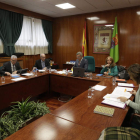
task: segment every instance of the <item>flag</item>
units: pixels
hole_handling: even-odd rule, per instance
[[[86,34],[86,20],[85,23],[83,31],[83,35],[82,48],[83,57],[86,56],[87,56],[87,47]]]
[[[115,19],[115,23],[113,33],[111,42],[110,55],[114,60],[115,63],[118,62],[119,58],[119,51],[118,38],[118,31],[117,20],[117,16]]]

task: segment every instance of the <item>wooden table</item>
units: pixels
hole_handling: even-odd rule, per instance
[[[25,99],[30,96],[33,97],[34,97],[42,93],[46,92],[46,94],[49,94],[49,74],[39,73],[38,72],[38,76],[35,76],[31,77],[25,76],[27,79],[16,82],[11,80],[12,78],[9,76],[5,76],[5,82],[3,85],[0,78],[0,110],[5,108],[11,105],[11,102],[20,101],[22,101],[22,99]]]
[[[67,77],[65,74],[61,75],[59,74],[53,73],[51,74],[50,75],[50,90],[52,91],[70,95],[75,96],[76,96],[87,90],[90,87],[88,86],[93,86],[100,82],[101,80],[101,78],[97,79],[94,79],[94,77],[91,81],[89,78],[83,77],[85,78],[76,77],[72,77],[69,73]]]
[[[46,115],[42,117],[30,124],[26,126],[17,132],[5,139],[6,140],[98,140],[96,139],[100,136],[100,132],[98,132],[95,130],[89,129],[84,127],[60,118],[58,117],[56,117],[50,114],[46,114]]]
[[[114,91],[115,86],[112,85],[112,78],[110,79],[105,79],[96,85],[100,85],[107,86],[107,88],[102,91],[100,91],[94,90],[94,94],[91,99],[89,98],[87,98],[88,92],[87,90],[69,102],[60,107],[52,112],[52,114],[59,117],[70,121],[88,128],[96,130],[101,132],[104,128],[114,126],[121,126],[122,123],[128,111],[129,107],[124,108],[126,109],[121,109],[119,108],[106,105],[100,103],[103,101],[103,96],[107,94],[108,93],[112,93],[113,89]],[[93,111],[97,104],[98,105],[99,105],[107,107],[114,108],[115,110],[113,117],[110,117],[93,113]],[[134,97],[133,95],[130,99],[132,100]]]
[[[122,123],[129,109],[129,107],[122,109],[105,105],[101,103],[105,94],[110,93],[114,90],[115,86],[112,85],[112,78],[106,78],[100,77],[97,79],[81,78],[71,77],[70,74],[68,76],[64,75],[60,75],[55,73],[51,73],[47,74],[43,73],[35,77],[31,77],[26,80],[21,81],[17,82],[13,82],[9,79],[4,85],[0,85],[0,91],[3,90],[4,94],[1,93],[0,104],[3,103],[2,99],[6,100],[6,96],[7,97],[13,98],[8,100],[9,103],[12,99],[14,101],[21,98],[23,96],[28,96],[29,94],[36,95],[42,93],[40,92],[48,91],[49,87],[53,91],[65,93],[65,94],[76,95],[77,97],[65,104],[51,113],[44,116],[25,127],[20,130],[6,139],[7,140],[21,140],[25,139],[36,140],[65,140],[69,140],[73,139],[78,140],[84,140],[96,139],[99,137],[99,133],[105,128],[115,126],[121,126]],[[113,116],[114,117],[110,117],[97,114],[94,114],[93,111],[96,105],[100,105],[115,108],[115,112]],[[89,86],[94,86],[95,84],[107,86],[103,91],[94,91],[94,95],[91,99],[87,98],[87,90]],[[134,83],[130,79],[127,83]],[[13,90],[10,93],[10,87]],[[134,96],[130,99],[133,100]],[[29,88],[24,88],[27,86]],[[18,91],[15,89],[18,88]],[[15,86],[18,85],[19,87]],[[4,107],[5,105],[1,106]],[[20,90],[23,89],[23,91]],[[36,89],[37,86],[37,91]]]

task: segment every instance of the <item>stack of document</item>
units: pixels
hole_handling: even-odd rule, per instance
[[[104,101],[103,99],[102,103],[105,104],[121,108],[125,108],[126,104],[125,106],[125,103],[120,101],[121,100],[116,98],[121,97],[125,97],[129,99],[132,95],[130,92],[131,91],[134,89],[132,88],[118,87],[117,86],[111,94],[107,94],[103,97]]]

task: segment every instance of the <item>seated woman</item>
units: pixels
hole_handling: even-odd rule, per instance
[[[109,56],[106,58],[106,64],[103,68],[100,73],[105,75],[114,76],[118,76],[118,69],[115,63],[114,62],[113,58]]]
[[[134,64],[130,66],[127,70],[130,77],[130,79],[131,79],[135,82],[136,82],[137,85],[139,85],[139,88],[137,92],[134,90],[130,93],[134,95],[135,95],[135,102],[134,102],[130,100],[125,97],[118,97],[118,99],[119,99],[123,102],[124,102],[129,106],[134,109],[134,112],[138,114],[140,114],[140,65],[138,64]],[[135,123],[139,124],[140,126],[140,117],[136,117],[135,119]]]

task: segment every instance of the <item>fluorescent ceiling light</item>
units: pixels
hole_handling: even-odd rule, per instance
[[[102,23],[106,23],[108,21],[104,20],[98,20],[100,21],[96,21],[94,22],[98,24]]]
[[[140,11],[139,12],[138,10],[137,15],[140,15]]]
[[[70,4],[71,3],[65,3],[56,5],[54,5],[60,8],[65,9],[75,8],[75,6]]]
[[[104,25],[107,26],[115,26],[113,25]]]
[[[93,20],[99,20],[99,18],[97,17],[90,17],[86,19]]]

